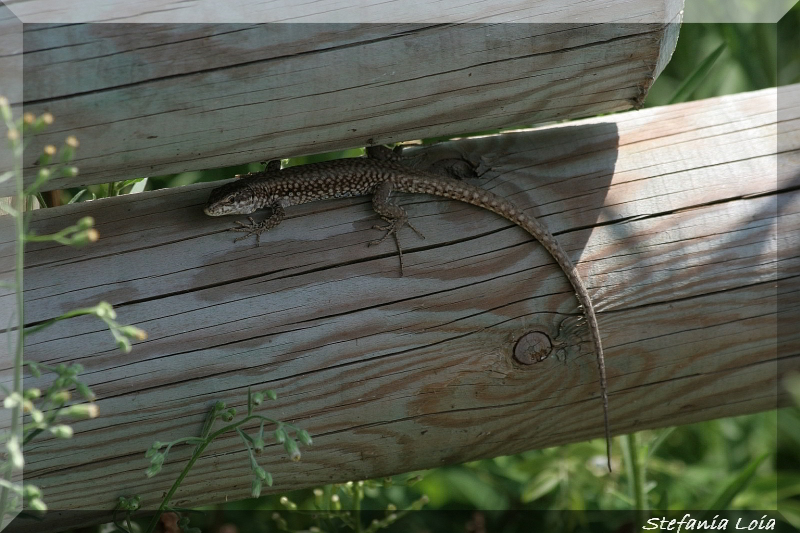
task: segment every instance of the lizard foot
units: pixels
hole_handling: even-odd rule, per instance
[[[406,217],[392,219],[385,217],[380,217],[387,222],[387,225],[382,226],[378,225],[373,226],[373,229],[378,229],[386,232],[381,238],[368,243],[369,247],[375,245],[382,243],[385,239],[391,235],[395,240],[400,262],[400,276],[404,277],[404,268],[402,248],[401,248],[397,233],[403,226],[407,226],[413,230],[420,238],[425,239],[424,235],[411,224],[408,221]]]
[[[374,225],[373,228],[387,232],[381,238],[370,242],[369,246],[380,244],[392,234],[396,239],[397,233],[403,226],[407,226],[413,230],[421,239],[425,239],[424,235],[411,224],[406,218],[391,219],[384,217],[380,217],[387,222],[387,225]]]
[[[254,234],[256,238],[256,247],[260,246],[260,234],[269,229],[266,222],[256,223],[252,217],[247,217],[250,222],[249,225],[241,221],[235,221],[240,227],[231,228],[227,231],[244,232],[247,234],[233,240],[235,243],[248,238]]]

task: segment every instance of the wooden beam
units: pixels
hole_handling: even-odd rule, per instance
[[[57,121],[39,142],[60,145],[67,134],[75,134],[82,143],[76,162],[82,173],[76,178],[55,178],[46,186],[60,188],[224,166],[360,146],[458,134],[608,113],[638,106],[674,50],[680,20],[677,8],[669,22],[598,24],[278,24],[264,26],[248,24],[110,24],[25,26],[25,110],[37,114],[50,111]],[[38,150],[27,151],[26,167],[33,170]],[[0,197],[8,193],[10,184],[0,184]],[[662,0],[642,1],[664,8]]]
[[[247,0],[230,0],[222,7],[212,0],[194,0],[189,4],[181,1],[143,0],[133,3],[122,0],[73,0],[68,7],[45,0],[5,0],[5,4],[25,23],[48,23],[71,24],[93,22],[108,23],[203,23],[208,22],[231,23],[373,23],[416,23],[420,22],[441,24],[486,22],[497,23],[547,23],[588,22],[596,24],[621,22],[636,23],[651,23],[668,21],[682,9],[682,4],[668,0],[646,0],[635,2],[624,0],[496,0],[489,2],[476,2],[472,0],[440,0],[434,3],[423,0],[389,0],[378,3],[371,3],[360,0],[325,0],[309,3],[300,3],[289,0],[277,0],[266,3],[254,3]]]
[[[418,196],[399,197],[426,240],[404,232],[406,276],[400,279],[394,245],[365,246],[376,234],[369,199],[327,201],[289,209],[285,223],[264,236],[261,247],[232,242],[231,219],[205,218],[201,208],[213,183],[36,211],[32,227],[39,233],[54,231],[85,215],[95,216],[102,240],[83,250],[32,244],[27,255],[25,294],[29,321],[42,321],[66,310],[106,300],[116,305],[120,321],[144,328],[151,337],[123,356],[97,320],[82,318],[62,322],[28,339],[26,358],[47,363],[82,363],[102,416],[74,424],[75,438],[65,441],[44,438],[26,449],[26,479],[40,486],[53,509],[111,509],[118,495],[138,493],[151,508],[174,478],[189,450],[175,449],[161,475],[146,479],[143,453],[151,442],[198,434],[207,408],[219,399],[242,410],[248,387],[276,389],[280,399],[263,410],[308,429],[315,439],[300,463],[289,463],[280,447],[268,447],[261,462],[275,477],[274,491],[386,475],[599,437],[603,427],[594,357],[585,331],[574,326],[579,315],[573,292],[552,259],[526,233],[492,214],[470,206]],[[598,309],[608,368],[612,427],[615,434],[765,410],[776,407],[776,280],[787,295],[798,286],[800,218],[796,168],[776,164],[776,130],[782,126],[781,153],[795,159],[800,150],[800,85],[782,92],[786,111],[777,116],[774,89],[451,143],[432,150],[457,150],[484,163],[480,185],[514,201],[548,225],[577,264]],[[173,503],[184,507],[248,496],[248,464],[239,439],[232,436],[214,444],[185,481]],[[550,358],[531,366],[512,359],[514,342],[530,330],[546,334],[554,345]],[[780,340],[798,354],[797,335]],[[776,230],[777,205],[781,205],[782,234]]]

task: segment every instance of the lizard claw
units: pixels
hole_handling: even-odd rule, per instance
[[[404,269],[402,248],[401,248],[397,233],[403,226],[407,226],[413,230],[420,238],[425,239],[424,235],[411,224],[405,217],[393,219],[385,217],[381,217],[388,223],[385,225],[374,225],[372,229],[378,229],[386,232],[380,239],[369,242],[368,245],[371,246],[380,244],[390,236],[393,236],[395,241],[400,261],[400,276],[404,277]]]
[[[260,234],[268,229],[265,222],[257,223],[255,221],[252,217],[248,217],[249,222],[251,223],[247,224],[241,221],[234,221],[240,226],[238,227],[231,228],[227,231],[245,232],[246,234],[238,238],[234,239],[234,243],[248,238],[251,236],[255,235],[256,239],[256,247],[260,246]]]
[[[391,219],[383,218],[387,221],[387,225],[375,225],[371,228],[387,232],[381,237],[381,238],[368,243],[369,246],[376,245],[382,243],[385,239],[391,235],[397,236],[398,231],[404,226],[407,226],[413,230],[421,239],[425,239],[425,236],[418,230],[406,219]]]

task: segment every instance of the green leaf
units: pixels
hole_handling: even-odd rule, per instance
[[[535,478],[523,489],[520,500],[524,503],[532,502],[544,496],[559,486],[560,479],[556,472],[552,471],[544,471]]]
[[[747,486],[754,476],[756,471],[765,458],[769,456],[771,452],[766,452],[754,460],[729,482],[715,500],[706,507],[707,511],[704,515],[709,515],[713,511],[722,510],[727,509],[734,498]]]
[[[709,73],[719,57],[725,49],[727,45],[723,42],[693,70],[678,88],[672,98],[668,101],[668,105],[685,101],[687,100]]]
[[[670,435],[675,431],[676,427],[673,427],[662,430],[654,441],[648,446],[647,453],[647,459],[649,459],[657,450]]]
[[[68,201],[68,205],[76,202],[86,193],[87,193],[88,189],[82,189],[77,193]]]
[[[130,194],[140,193],[144,191],[147,185],[147,178],[145,177],[146,178],[141,178],[135,183],[130,192]]]

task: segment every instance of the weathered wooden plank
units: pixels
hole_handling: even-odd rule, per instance
[[[422,0],[391,0],[373,3],[356,0],[342,0],[301,3],[284,0],[256,3],[245,0],[230,0],[223,5],[211,0],[176,1],[154,0],[142,0],[132,3],[121,0],[74,0],[68,7],[43,0],[5,0],[6,4],[26,23],[78,23],[91,22],[114,23],[205,23],[209,22],[232,23],[275,22],[294,23],[449,23],[491,22],[542,23],[585,22],[597,23],[628,22],[647,23],[669,21],[679,10],[676,3],[665,0],[632,2],[628,0],[500,0],[484,1],[462,0],[440,0],[434,3]]]
[[[548,127],[513,136],[502,136],[460,141],[457,145],[463,154],[477,154],[505,180],[493,179],[482,185],[527,207],[536,206],[536,214],[557,234],[576,227],[658,213],[666,209],[684,209],[693,206],[697,198],[685,193],[673,175],[681,171],[697,184],[693,192],[717,199],[720,189],[743,195],[764,193],[764,183],[752,180],[747,161],[724,166],[731,153],[745,153],[763,158],[775,153],[775,94],[760,92],[681,106],[681,114],[664,107],[607,119],[581,121],[579,126]],[[209,220],[200,209],[214,183],[182,189],[107,200],[90,205],[105,244],[83,250],[77,259],[73,251],[58,245],[39,246],[28,251],[26,310],[29,321],[47,320],[78,305],[87,306],[103,298],[116,305],[131,300],[141,300],[265,274],[264,250],[232,245],[229,235],[221,232],[231,225],[228,219]],[[329,209],[315,204],[296,208],[280,232],[293,232],[288,243],[274,242],[269,252],[281,256],[280,273],[326,268],[353,257],[368,258],[392,253],[390,242],[378,249],[368,249],[363,245],[376,236],[369,228],[375,223],[368,198],[338,201],[335,206],[348,206],[341,219],[347,221],[344,226],[314,224],[307,216]],[[427,241],[406,240],[410,261],[416,261],[413,250],[449,240],[452,230],[442,230],[439,218],[430,215],[441,210],[443,203],[430,201],[413,208]],[[69,225],[87,211],[85,206],[76,205],[37,212],[38,231],[47,232]],[[510,226],[502,221],[475,221],[474,209],[454,204],[447,209],[454,223],[465,228],[480,227],[487,232]],[[240,260],[232,270],[228,261],[217,261],[197,249],[224,249]],[[152,262],[152,254],[168,247],[182,258],[179,270],[172,261]],[[640,197],[641,173],[654,172],[646,183],[662,192],[656,198]],[[587,236],[564,235],[565,247],[581,250]],[[590,192],[575,194],[575,173],[582,176]],[[685,161],[684,151],[701,154],[706,165],[696,166],[693,159]],[[295,251],[297,240],[315,252],[312,259]],[[626,203],[604,202],[606,196],[627,198]],[[593,146],[583,156],[574,142]],[[75,268],[77,260],[92,265],[91,269]],[[607,189],[612,172],[617,182]],[[623,130],[627,144],[618,145]],[[394,269],[394,259],[389,258],[387,268]],[[132,214],[141,222],[131,225]],[[432,151],[446,154],[448,147]],[[204,228],[204,235],[197,236],[198,228]]]
[[[67,133],[76,134],[82,143],[76,163],[81,169],[80,177],[53,179],[47,186],[56,188],[229,165],[371,144],[447,135],[607,113],[638,106],[675,47],[679,16],[668,23],[568,24],[476,24],[460,25],[414,24],[276,24],[272,25],[116,24],[25,26],[25,109],[34,113],[51,112],[58,122],[40,141],[60,144]],[[26,165],[32,169],[37,153],[30,149]]]
[[[209,184],[40,211],[33,228],[47,232],[87,213],[97,217],[102,241],[83,251],[32,245],[27,261],[26,296],[31,321],[104,298],[116,304],[122,321],[142,326],[151,336],[126,356],[115,351],[109,335],[92,319],[74,319],[29,338],[26,357],[50,363],[81,362],[103,416],[76,424],[72,441],[44,440],[26,450],[26,478],[42,486],[53,509],[111,508],[117,494],[140,493],[150,506],[170,483],[185,450],[175,454],[158,478],[145,479],[142,452],[151,442],[197,433],[207,407],[218,398],[241,408],[248,386],[275,388],[281,397],[270,413],[308,428],[316,442],[296,465],[274,446],[265,453],[264,466],[275,474],[276,491],[346,479],[372,477],[591,438],[603,433],[596,372],[586,333],[575,327],[576,303],[570,287],[550,258],[519,229],[469,206],[409,196],[400,198],[427,239],[403,234],[407,275],[399,279],[393,246],[365,247],[375,235],[368,199],[339,200],[292,208],[285,224],[265,236],[261,248],[231,242],[230,220],[204,218],[201,209]],[[434,147],[480,156],[487,170],[481,185],[513,200],[548,223],[578,265],[597,306],[607,354],[613,430],[616,434],[768,409],[776,406],[776,272],[780,272],[784,294],[798,289],[800,219],[796,167],[776,165],[776,128],[782,126],[781,150],[800,154],[800,85],[783,92],[793,103],[776,118],[774,89]],[[174,503],[184,505],[245,497],[249,490],[247,464],[236,438],[215,443],[184,484]],[[510,356],[515,340],[531,329],[546,333],[560,347],[552,357],[533,366],[518,365]],[[800,337],[781,338],[793,359],[800,350]],[[777,202],[781,202],[782,234],[776,232]]]

